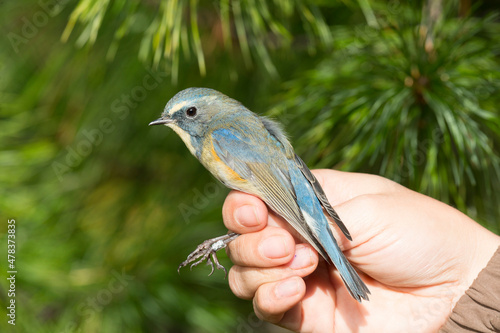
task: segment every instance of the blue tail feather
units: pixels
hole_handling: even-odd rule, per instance
[[[323,232],[319,234],[319,241],[328,254],[329,257],[339,272],[342,279],[352,297],[361,303],[361,298],[369,300],[368,294],[370,294],[369,290],[345,256],[341,250],[330,229],[327,227]]]
[[[289,171],[290,179],[296,195],[296,201],[300,208],[303,216],[313,239],[318,241],[323,251],[322,255],[329,261],[334,264],[341,276],[343,281],[353,298],[360,302],[363,299],[368,300],[369,290],[342,252],[332,233],[327,219],[323,212],[321,205],[314,191],[309,183],[302,173],[292,161],[289,165]]]

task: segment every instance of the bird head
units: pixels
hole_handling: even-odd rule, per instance
[[[214,120],[219,119],[234,113],[243,106],[239,102],[215,90],[207,88],[189,88],[179,92],[168,101],[159,119],[153,121],[148,125],[164,125],[170,127],[179,135],[194,156],[198,151],[201,140],[209,130]]]

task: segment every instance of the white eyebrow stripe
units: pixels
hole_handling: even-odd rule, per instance
[[[188,101],[183,101],[176,104],[170,109],[169,114],[170,115],[172,115],[179,110],[185,106],[190,102]]]
[[[179,102],[170,108],[169,113],[167,114],[172,115],[190,103],[190,101],[186,100]],[[208,104],[210,104],[216,100],[217,96],[204,96],[200,98],[200,100],[205,102]]]

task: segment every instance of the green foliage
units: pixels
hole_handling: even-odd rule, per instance
[[[103,23],[103,19],[107,14],[114,30],[114,37],[108,52],[108,58],[115,58],[120,40],[128,34],[142,32],[142,38],[138,57],[146,63],[151,61],[156,69],[163,59],[166,69],[172,73],[172,82],[177,83],[181,58],[189,59],[194,53],[201,75],[206,76],[205,53],[207,49],[223,48],[233,56],[242,58],[247,67],[251,66],[253,57],[259,59],[272,76],[277,78],[278,74],[268,50],[279,48],[289,48],[296,30],[294,26],[299,20],[310,42],[309,48],[313,52],[317,41],[323,45],[329,45],[331,41],[330,32],[316,6],[309,1],[263,0],[215,0],[211,2],[201,2],[197,0],[183,1],[174,0],[155,3],[144,3],[137,0],[117,1],[112,4],[108,1],[94,1],[80,0],[73,12],[63,34],[63,40],[67,40],[77,24],[81,24],[81,31],[76,41],[79,46],[94,44]],[[153,13],[155,17],[151,20],[146,18]]]
[[[370,172],[385,176],[418,191],[450,203],[484,221],[488,221],[493,229],[499,230],[498,188],[500,178],[500,159],[499,155],[500,121],[498,110],[500,99],[500,65],[497,53],[492,52],[492,45],[498,45],[500,26],[497,15],[488,15],[484,18],[468,17],[462,18],[456,17],[456,6],[450,5],[435,17],[431,17],[427,10],[400,5],[380,12],[378,19],[379,28],[373,28],[366,24],[335,27],[332,33],[334,37],[334,52],[318,64],[315,69],[306,72],[287,84],[288,91],[282,98],[283,102],[275,108],[274,114],[286,113],[290,115],[288,122],[295,133],[302,133],[297,143],[306,159],[319,166],[336,167],[345,170]],[[304,122],[310,127],[304,132]],[[313,145],[319,149],[310,150]]]
[[[410,8],[396,3],[362,1],[342,3],[299,1],[174,1],[156,2],[83,0],[79,2],[3,2],[0,17],[5,38],[0,40],[0,210],[3,220],[16,219],[17,311],[19,332],[193,332],[274,331],[252,315],[251,303],[234,298],[221,271],[208,278],[209,267],[175,272],[179,263],[204,239],[225,233],[220,211],[227,190],[213,180],[172,131],[146,126],[157,117],[168,99],[179,90],[189,86],[208,86],[238,99],[254,111],[263,113],[273,104],[279,105],[268,113],[287,123],[298,152],[313,166],[332,167],[383,174],[406,185],[452,203],[489,223],[490,228],[498,231],[498,194],[494,190],[498,185],[499,29],[496,16],[461,18],[448,9],[437,20],[422,16],[422,8]],[[0,248],[6,249],[6,223],[0,224]],[[1,299],[5,301],[6,270],[0,272]],[[2,319],[0,331],[11,329]],[[222,262],[229,267],[229,261],[221,255]]]

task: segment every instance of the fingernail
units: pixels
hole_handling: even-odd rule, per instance
[[[234,216],[236,222],[245,227],[253,227],[258,225],[259,223],[256,212],[254,207],[250,205],[245,205],[236,209]]]
[[[298,293],[299,289],[297,279],[293,279],[284,281],[278,284],[275,288],[275,294],[278,299],[282,299],[285,298],[290,297]]]
[[[262,255],[271,259],[275,259],[284,257],[288,255],[288,251],[287,251],[284,237],[280,236],[274,236],[265,240],[260,244],[259,249]]]
[[[307,247],[305,246],[301,246],[296,249],[294,257],[290,265],[290,268],[295,269],[302,269],[311,266],[313,263],[313,258],[311,250]]]

